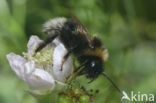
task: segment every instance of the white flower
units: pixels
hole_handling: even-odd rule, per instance
[[[56,47],[53,54],[53,65],[54,63],[53,68],[53,74],[55,75],[56,79],[62,82],[63,82],[67,79],[64,77],[66,77],[73,72],[70,68],[72,67],[73,69],[72,64],[72,58],[70,57],[66,60],[69,61],[64,63],[62,72],[60,72],[61,67],[60,69],[60,67],[62,62],[62,59],[67,52],[67,51],[63,45],[62,44],[58,44],[60,45]]]
[[[55,46],[53,42],[53,44],[48,46],[39,52],[34,56],[33,56],[36,45],[37,47],[39,43],[44,42],[41,40],[36,36],[31,36],[31,37],[27,45],[28,51],[28,53],[24,53],[24,57],[22,57],[13,53],[8,54],[7,57],[7,58],[12,69],[20,79],[24,80],[30,87],[36,90],[48,90],[52,91],[53,90],[61,85],[63,85],[66,80],[67,77],[73,72],[73,68],[72,61],[71,57],[69,57],[63,66],[63,70],[61,71],[60,72],[62,60],[64,56],[67,52],[63,44],[59,43],[58,42]],[[58,85],[59,83],[59,86]]]

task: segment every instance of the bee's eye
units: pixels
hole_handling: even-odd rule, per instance
[[[95,62],[93,62],[95,61],[91,62],[90,66],[93,67],[95,66]]]

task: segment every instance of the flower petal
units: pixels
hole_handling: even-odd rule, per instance
[[[30,61],[26,63],[22,66],[26,66],[25,67],[24,71],[25,75],[31,74],[36,68],[35,67],[35,62],[34,61]]]
[[[41,90],[45,89],[49,89],[53,90],[53,89],[55,86],[55,82],[53,77],[47,72],[41,69],[37,69],[37,67],[32,73],[27,75],[26,77],[26,81],[24,82],[27,82],[31,88],[32,86],[33,89],[37,89]]]
[[[58,37],[54,39],[53,42],[57,47],[60,43],[61,45],[61,42],[59,38]]]
[[[7,55],[7,58],[12,69],[20,79],[25,80],[24,73],[24,66],[23,65],[27,62],[26,59],[25,59],[22,57],[13,53],[11,53]]]
[[[59,44],[54,50],[53,57],[53,73],[55,77],[58,81],[64,82],[66,79],[73,71],[72,59],[73,58],[69,57],[68,58],[64,64],[62,70],[63,71],[60,71],[62,62],[64,56],[67,52],[67,51],[64,46],[63,44]]]
[[[28,50],[28,54],[31,55],[33,53],[33,49],[35,49],[38,44],[44,41],[42,40],[40,40],[38,36],[31,36],[28,42],[27,46]]]

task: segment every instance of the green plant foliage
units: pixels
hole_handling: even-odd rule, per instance
[[[154,0],[90,0],[24,0],[0,0],[0,103],[38,103],[38,101],[28,93],[24,91],[27,87],[25,83],[20,80],[10,68],[8,63],[6,59],[6,54],[13,52],[20,54],[26,50],[26,46],[28,38],[32,35],[37,35],[43,38],[46,38],[42,34],[42,24],[46,21],[52,18],[61,16],[70,17],[65,11],[64,8],[71,10],[84,24],[88,29],[92,35],[95,34],[99,36],[104,44],[108,48],[109,54],[109,58],[106,64],[105,71],[121,89],[126,91],[128,94],[132,91],[140,91],[144,93],[154,93],[156,96],[156,85],[155,81],[156,67],[156,24],[156,17],[155,13],[156,7],[156,1]],[[99,89],[99,93],[95,96],[95,103],[119,103],[121,99],[121,96],[107,80],[100,75],[93,83],[89,84],[85,81],[90,81],[83,77],[79,78],[80,83],[88,89]],[[46,97],[45,100],[48,103],[52,103]],[[68,102],[68,98],[61,97],[67,100]]]

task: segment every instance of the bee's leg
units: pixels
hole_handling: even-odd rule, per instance
[[[68,51],[64,57],[62,61],[61,67],[60,71],[62,71],[62,69],[63,65],[70,55],[77,47],[76,45],[75,47],[74,47],[69,50]]]
[[[40,44],[39,43],[39,47],[35,50],[35,54],[36,53],[41,50],[46,46],[48,46],[46,45],[50,43],[59,35],[57,34],[54,35],[46,40],[44,40],[46,41]]]
[[[75,58],[71,59],[73,60],[73,67],[76,68],[76,62]]]
[[[79,67],[74,70],[74,73],[79,71],[83,66],[86,66],[84,65],[88,62],[86,61],[82,63]],[[80,71],[81,72],[84,70]]]
[[[74,70],[74,72],[75,74],[78,70],[79,72],[79,68],[80,70],[84,65],[83,64],[81,65]]]
[[[63,67],[63,65],[68,58],[72,52],[72,50],[69,50],[65,55],[63,58],[61,65],[61,67],[60,71],[62,71]]]
[[[95,79],[96,78],[92,78],[88,83],[88,84],[92,83]]]

